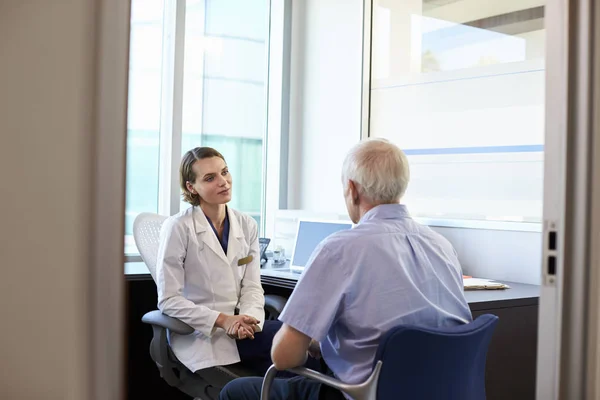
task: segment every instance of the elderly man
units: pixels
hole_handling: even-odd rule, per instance
[[[399,204],[409,183],[409,166],[404,153],[392,143],[382,140],[367,140],[354,147],[347,156],[343,166],[344,195],[349,216],[356,225],[353,229],[336,233],[322,242],[315,251],[280,317],[283,324],[274,339],[271,355],[277,369],[282,370],[302,365],[309,353],[322,356],[333,374],[343,382],[354,384],[364,381],[369,376],[381,335],[396,325],[407,324],[429,327],[440,327],[468,323],[472,318],[463,291],[462,272],[455,250],[445,238],[411,219],[405,206]],[[344,399],[342,393],[305,378],[297,377],[289,379],[276,379],[271,392],[271,399]],[[221,399],[259,399],[262,378],[243,378],[230,382],[221,393]]]

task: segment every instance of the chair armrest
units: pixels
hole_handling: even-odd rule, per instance
[[[265,295],[265,310],[269,313],[270,319],[274,319],[273,320],[277,319],[283,310],[287,301],[288,300],[280,296],[274,295]]]
[[[173,332],[184,335],[193,333],[194,329],[181,321],[163,314],[158,310],[146,313],[142,318],[143,322],[152,326],[153,336],[150,346],[150,354],[152,359],[156,364],[159,370],[161,376],[170,386],[179,387],[183,384],[181,375],[177,373],[178,367],[177,363],[171,355],[171,351],[169,347],[168,340],[169,334]]]
[[[156,310],[147,313],[142,317],[142,321],[147,324],[164,328],[169,330],[170,332],[179,334],[184,335],[192,334],[195,330],[193,328],[181,321],[175,318],[170,317],[164,314],[160,310]]]
[[[304,367],[293,368],[288,370],[293,373],[316,381],[339,390],[347,394],[356,400],[376,400],[377,385],[382,365],[382,361],[378,361],[369,378],[363,383],[354,385],[346,384],[334,378]],[[261,391],[261,400],[268,400],[270,389],[273,381],[277,373],[277,370],[273,364],[265,375]]]

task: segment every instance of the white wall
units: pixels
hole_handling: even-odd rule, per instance
[[[474,229],[439,227],[431,228],[443,235],[452,243],[458,254],[464,273],[476,277],[539,285],[541,281],[542,236],[540,232],[522,232],[503,230]]]
[[[347,150],[360,139],[362,13],[362,1],[309,0],[305,2],[293,2],[291,99],[290,106],[290,142],[288,196],[288,208],[304,211],[341,214],[345,213],[341,190],[340,175],[343,158]],[[495,230],[433,227],[450,240],[456,248],[466,273],[487,278],[535,284],[540,283],[541,255],[541,233]],[[543,30],[520,36],[527,40],[527,60],[538,59],[543,56],[544,37]],[[406,111],[396,109],[389,114],[394,123],[382,126],[375,119],[376,129],[393,133],[399,125],[397,116],[401,114],[406,124]],[[376,113],[384,112],[383,104],[376,95],[372,99]],[[433,102],[440,98],[438,93],[430,97]],[[543,128],[536,127],[535,132],[542,132]],[[513,91],[510,101],[516,102]],[[416,127],[425,122],[422,118]],[[413,4],[418,8],[420,1]],[[543,97],[543,89],[538,91]],[[412,107],[410,101],[405,106]]]
[[[360,140],[360,129],[362,74],[362,40],[363,2],[359,0],[308,0],[293,3],[290,122],[290,152],[289,195],[288,208],[337,213],[345,211],[342,193],[341,168],[344,156],[349,149]]]
[[[121,299],[122,264],[103,264],[104,271],[113,270],[120,279],[97,282],[91,269],[98,266],[94,237],[99,231],[94,217],[102,217],[98,210],[108,203],[123,204],[126,76],[126,52],[102,51],[107,48],[126,50],[127,34],[120,36],[121,41],[100,43],[99,25],[105,21],[108,0],[44,1],[0,1],[0,127],[0,253],[1,257],[0,298],[0,399],[94,400],[119,398],[122,369],[119,364],[103,364],[107,360],[122,360],[122,334],[115,343],[107,325],[105,330],[95,328],[94,322],[104,317],[92,312],[97,288],[106,283],[114,286],[104,286],[104,314],[108,320],[118,320],[125,313],[113,305]],[[98,170],[99,151],[107,150],[96,127],[111,127],[114,121],[120,122],[120,153],[112,153],[112,164]],[[119,222],[110,236],[104,237],[106,256],[122,256],[123,207],[118,214],[109,215],[105,223]],[[114,197],[107,193],[94,194],[97,178],[113,180],[115,170],[121,175],[113,182],[122,189]],[[101,81],[96,79],[107,64],[122,66],[120,79]],[[123,20],[112,6],[111,19],[112,34],[126,32],[127,14]],[[109,110],[112,105],[122,106],[119,118],[103,121],[99,109]],[[117,98],[100,97],[110,92],[116,82],[120,87]],[[115,374],[115,380],[102,381],[106,374]],[[110,371],[95,368],[101,365],[110,366]]]
[[[435,8],[428,14],[421,15],[420,2],[388,2],[381,0],[374,7],[374,17],[379,23],[373,33],[374,48],[372,66],[377,73],[371,81],[371,103],[370,136],[388,138],[405,150],[426,150],[418,154],[407,152],[411,168],[411,183],[405,199],[416,215],[431,217],[514,220],[540,221],[542,213],[543,153],[538,150],[531,152],[460,153],[452,154],[451,148],[543,145],[544,139],[544,110],[545,82],[544,59],[545,31],[539,30],[514,36],[449,22],[462,12],[466,15],[484,15],[481,8],[473,8],[473,2],[466,0]],[[524,7],[526,3],[509,1],[484,5],[485,16],[490,17],[517,6]],[[413,59],[414,54],[428,61],[422,66]],[[427,154],[427,149],[434,148],[443,152]]]
[[[374,31],[373,40],[380,44],[374,47],[372,66],[377,73],[372,79],[371,104],[371,136],[390,139],[404,149],[420,149],[486,146],[538,145],[544,143],[544,56],[545,32],[540,30],[512,36],[454,24],[542,5],[538,0],[481,3],[469,0],[455,2],[421,13],[418,6],[423,2],[399,2],[380,0],[374,6],[376,20],[383,21]],[[541,221],[543,200],[543,152],[499,154],[450,154],[408,155],[411,166],[411,182],[404,200],[414,215],[439,219],[516,220]],[[475,276],[526,283],[540,284],[541,268],[541,233],[484,229],[436,228],[456,246],[465,272]],[[424,71],[410,56],[428,51],[438,64],[439,71]],[[487,65],[491,59],[497,64]]]

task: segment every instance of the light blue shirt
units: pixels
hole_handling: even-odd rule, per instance
[[[315,250],[284,309],[279,319],[321,343],[322,356],[337,377],[347,383],[360,383],[370,375],[380,337],[391,328],[401,324],[408,324],[429,327],[441,327],[467,323],[473,319],[463,292],[462,272],[455,250],[444,237],[412,220],[404,206],[399,204],[377,206],[365,214],[357,226],[350,230],[341,231],[328,237]]]

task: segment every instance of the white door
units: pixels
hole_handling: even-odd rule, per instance
[[[598,129],[598,80],[600,76],[597,59],[599,10],[594,8],[594,0],[549,0],[546,7],[547,48],[545,170],[544,178],[543,257],[542,284],[539,319],[537,400],[564,399],[600,399],[598,387],[598,289],[600,246],[600,133]]]

